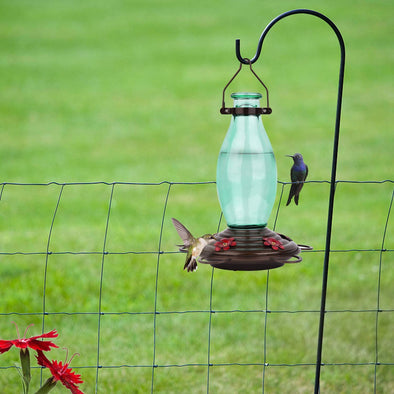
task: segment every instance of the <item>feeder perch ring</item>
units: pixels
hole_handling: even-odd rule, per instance
[[[221,249],[217,250],[214,242],[210,242],[203,250],[199,259],[199,263],[209,264],[213,267],[220,269],[238,271],[250,271],[274,269],[282,266],[287,263],[298,263],[303,260],[299,255],[302,250],[311,250],[312,248],[306,245],[299,245],[285,235],[274,232],[266,227],[246,228],[229,228],[215,235],[215,239],[220,242],[222,240],[234,239],[236,245],[225,250]],[[264,243],[264,239],[272,240],[272,245],[268,242]]]

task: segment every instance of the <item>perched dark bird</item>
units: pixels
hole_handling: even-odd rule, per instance
[[[300,153],[296,153],[293,155],[285,155],[293,158],[294,163],[291,169],[291,180],[292,184],[286,206],[290,205],[289,204],[294,196],[294,201],[296,205],[298,205],[299,197],[300,192],[303,186],[308,174],[308,166],[303,162],[303,157]]]
[[[184,225],[177,220],[172,217],[172,221],[179,235],[183,241],[183,245],[176,245],[181,247],[179,250],[183,252],[187,252],[186,260],[184,267],[188,272],[197,270],[197,261],[201,253],[204,248],[211,240],[215,242],[215,237],[211,234],[206,234],[200,237],[195,238]]]

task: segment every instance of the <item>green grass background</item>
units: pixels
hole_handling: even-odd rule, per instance
[[[240,37],[242,56],[253,57],[262,29],[278,14],[294,8],[311,8],[328,16],[338,26],[345,40],[347,56],[338,167],[338,180],[379,181],[393,178],[393,73],[392,22],[393,4],[390,0],[320,1],[179,1],[0,1],[0,182],[40,183],[51,182],[202,182],[215,180],[217,156],[230,119],[219,114],[222,89],[238,67],[233,41]],[[104,238],[111,185],[65,185],[48,247],[53,255],[45,255],[53,215],[62,186],[15,186],[6,184],[0,199],[0,338],[15,338],[14,320],[22,329],[32,322],[31,336],[41,333],[43,302],[44,269],[47,264],[45,330],[57,329],[60,334],[58,344],[81,354],[71,363],[84,378],[83,391],[95,392],[96,370],[97,354],[98,308]],[[309,183],[303,189],[300,206],[281,207],[276,228],[299,242],[312,245],[317,252],[305,253],[303,263],[267,272],[214,272],[212,309],[222,312],[213,314],[210,348],[210,389],[212,393],[261,392],[263,371],[264,351],[269,364],[308,364],[294,367],[267,366],[264,387],[267,393],[310,393],[313,389],[318,323],[318,312],[267,314],[267,340],[264,344],[265,314],[260,312],[226,313],[235,310],[305,311],[319,309],[328,195],[329,184]],[[99,370],[98,392],[150,393],[156,273],[158,268],[157,311],[209,311],[212,269],[204,265],[193,275],[182,272],[183,255],[168,253],[159,256],[147,253],[157,251],[168,185],[134,185],[115,184],[104,260],[99,363],[104,366],[140,365],[134,368],[103,368]],[[379,184],[340,183],[337,188],[332,243],[334,250],[355,249],[331,254],[327,310],[323,362],[330,364],[363,364],[324,366],[321,378],[321,393],[373,392],[379,269],[381,260],[381,284],[379,296],[378,343],[377,393],[393,393],[393,334],[393,220],[389,222],[384,247],[389,250],[381,255],[383,233],[393,188],[390,182]],[[269,32],[255,70],[269,87],[273,114],[263,119],[277,159],[279,181],[288,181],[291,162],[284,155],[302,151],[310,170],[309,180],[328,180],[330,176],[340,50],[335,35],[325,23],[309,15],[295,15],[280,22]],[[207,364],[209,313],[157,314],[155,362],[159,365]],[[161,251],[174,252],[179,239],[169,219],[176,216],[196,234],[217,230],[220,212],[214,184],[171,185],[163,228]],[[207,392],[207,366],[190,366],[155,369],[154,393]],[[0,368],[0,385],[2,393],[17,393],[21,384],[14,368]],[[262,90],[245,69],[228,90]],[[18,360],[18,352],[11,351],[0,356],[0,367],[13,366]],[[64,350],[55,351],[53,357],[64,359]],[[33,383],[39,383],[39,370],[34,370]],[[228,363],[244,363],[250,366],[219,366]],[[147,312],[142,314],[114,314],[110,312]],[[144,252],[140,254],[122,254],[129,251]],[[22,255],[14,252],[39,253]]]

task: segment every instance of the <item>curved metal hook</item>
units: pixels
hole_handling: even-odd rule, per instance
[[[270,29],[280,20],[288,16],[296,14],[306,14],[313,15],[323,20],[329,24],[336,34],[340,43],[341,51],[344,50],[344,44],[343,39],[339,30],[333,22],[329,18],[322,14],[318,12],[312,10],[306,9],[296,9],[284,13],[280,15],[271,21],[266,27],[262,33],[260,37],[258,45],[255,56],[251,59],[245,58],[242,57],[240,51],[240,40],[236,38],[236,55],[239,61],[244,64],[255,63],[258,59],[260,55],[263,43],[266,36]]]

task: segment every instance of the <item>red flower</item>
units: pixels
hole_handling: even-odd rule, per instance
[[[43,366],[49,369],[52,375],[52,381],[59,381],[66,387],[74,394],[83,394],[83,392],[76,386],[84,382],[81,379],[81,375],[75,374],[69,366],[70,362],[61,363],[56,360],[49,361],[42,351],[38,349],[36,357],[39,365]]]
[[[274,238],[270,237],[267,238],[263,237],[263,242],[265,246],[268,246],[272,248],[273,250],[284,249],[284,247],[282,243]]]
[[[234,238],[224,238],[221,240],[216,242],[215,245],[215,251],[226,250],[230,249],[230,247],[236,246],[236,242]]]
[[[28,326],[22,339],[19,338],[19,332],[17,326],[18,339],[12,340],[0,340],[0,354],[5,352],[9,350],[13,346],[18,348],[25,349],[29,347],[34,350],[49,351],[53,347],[57,348],[58,346],[53,343],[54,342],[48,341],[42,341],[38,339],[45,338],[56,338],[58,335],[56,329],[38,336],[34,336],[29,338],[25,338],[28,328],[32,325]]]

